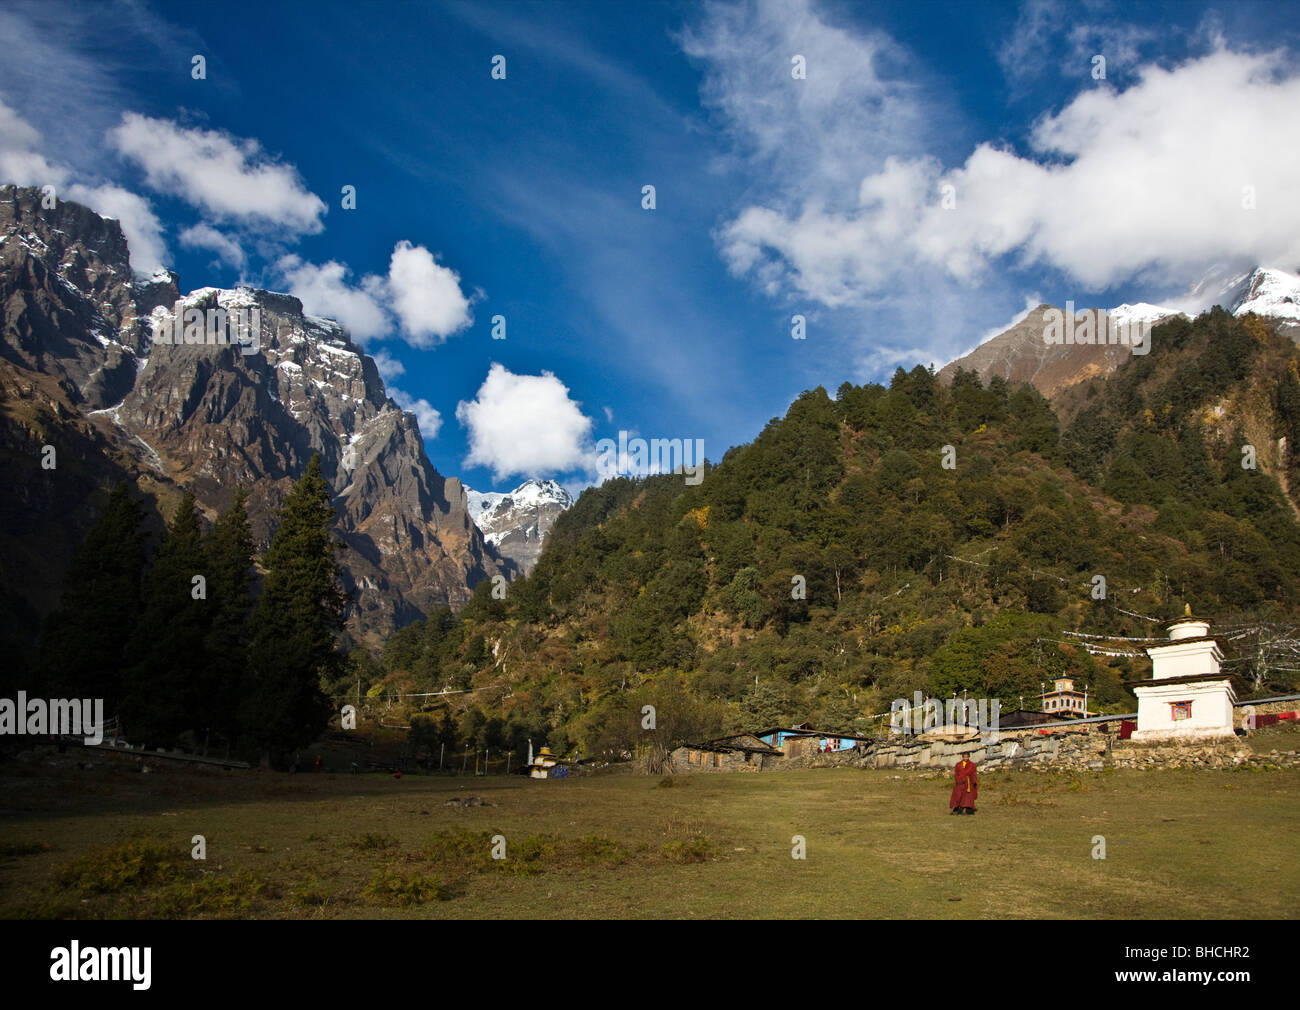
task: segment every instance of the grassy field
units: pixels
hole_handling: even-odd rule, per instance
[[[337,918],[578,917],[1295,918],[1300,889],[1296,841],[1300,834],[1300,770],[1209,772],[992,773],[983,778],[977,816],[949,816],[947,779],[913,773],[847,770],[681,776],[667,781],[616,773],[549,782],[510,777],[457,778],[168,770],[142,775],[112,761],[85,771],[68,762],[8,762],[0,772],[0,915],[7,917],[251,917]],[[192,836],[206,836],[206,860],[191,859]],[[1106,836],[1106,859],[1092,859],[1094,835]],[[790,856],[795,834],[806,839],[806,860]],[[504,835],[506,859],[491,859],[494,835]]]

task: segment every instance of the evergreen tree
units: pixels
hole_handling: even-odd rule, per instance
[[[97,521],[71,563],[58,609],[47,619],[39,661],[44,690],[53,697],[91,697],[104,699],[106,713],[115,713],[122,698],[123,671],[127,661],[127,650],[139,609],[141,574],[145,563],[141,525],[144,514],[124,481],[114,489]]]
[[[215,734],[232,743],[237,731],[240,684],[247,664],[252,568],[253,540],[246,508],[247,493],[238,487],[231,504],[220,517],[204,545],[207,558],[210,624],[205,642],[206,663],[202,672],[200,688],[204,698],[204,735]]]
[[[196,688],[206,662],[204,643],[210,616],[205,584],[196,585],[196,576],[207,577],[194,496],[186,491],[165,533],[163,540],[143,583],[141,615],[129,648],[132,663],[127,673],[122,709],[124,729],[131,742],[172,747],[183,732],[195,729],[202,718],[203,699]]]
[[[263,766],[269,766],[272,755],[308,745],[326,728],[330,704],[320,688],[322,677],[333,678],[339,660],[334,641],[341,628],[347,598],[340,586],[335,544],[330,535],[335,516],[317,454],[313,456],[303,477],[295,484],[278,513],[278,527],[262,563],[266,570],[263,591],[253,615],[248,668],[241,705],[241,736],[261,753]]]

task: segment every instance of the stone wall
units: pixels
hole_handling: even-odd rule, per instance
[[[777,770],[834,767],[862,767],[861,762],[865,752],[864,746],[855,749],[824,752],[814,750],[788,757],[769,759],[766,770]]]
[[[916,739],[888,740],[871,746],[858,756],[857,766],[868,768],[949,769],[966,756],[984,771],[1025,768],[1052,770],[1098,771],[1107,768],[1175,768],[1300,767],[1300,751],[1288,750],[1256,755],[1242,739],[1210,743],[1175,745],[1153,745],[1117,739],[1118,725],[1098,724],[1046,734],[1031,732],[1001,735],[995,744],[977,737],[969,740]]]
[[[829,767],[852,767],[876,769],[951,769],[965,756],[983,771],[1026,768],[1046,770],[1099,771],[1105,768],[1173,768],[1300,767],[1300,751],[1289,749],[1256,755],[1242,739],[1177,745],[1143,743],[1118,739],[1119,721],[1058,729],[1043,734],[1036,728],[1002,732],[994,744],[977,735],[967,739],[898,735],[859,745],[856,749],[829,753],[811,752],[788,758],[765,757],[761,768],[765,771]],[[738,755],[725,755],[721,767],[712,767],[712,759],[705,765],[688,765],[686,747],[673,752],[674,771],[758,771],[757,760],[749,765]],[[1294,711],[1297,702],[1282,703],[1275,711]]]
[[[1067,731],[1045,735],[1037,733],[1001,734],[995,744],[978,737],[962,741],[936,739],[902,739],[874,745],[863,756],[859,766],[873,768],[953,768],[961,758],[967,758],[986,771],[1004,767],[1015,768],[1047,763],[1055,767],[1102,768],[1112,745],[1110,733]]]

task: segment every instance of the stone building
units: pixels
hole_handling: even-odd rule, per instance
[[[769,768],[784,756],[781,750],[766,743],[752,734],[738,734],[698,744],[680,747],[671,752],[672,771],[759,771]]]

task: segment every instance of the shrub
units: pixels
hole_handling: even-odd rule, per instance
[[[75,888],[84,893],[115,893],[125,889],[167,883],[182,878],[184,866],[173,849],[154,839],[136,838],[116,845],[96,848],[66,864],[56,875],[62,885]]]
[[[262,877],[249,871],[240,871],[228,876],[209,874],[196,881],[180,884],[163,895],[151,908],[151,913],[158,918],[188,918],[203,914],[216,914],[242,912],[252,907],[258,898],[274,896],[268,884]]]
[[[364,890],[365,895],[383,903],[406,906],[423,904],[432,900],[445,901],[452,899],[452,893],[436,878],[424,877],[417,874],[405,876],[393,871],[385,870],[376,874]]]
[[[706,838],[697,835],[688,841],[675,841],[667,843],[662,847],[662,854],[670,861],[678,864],[701,863],[714,858],[716,850],[712,842]]]

